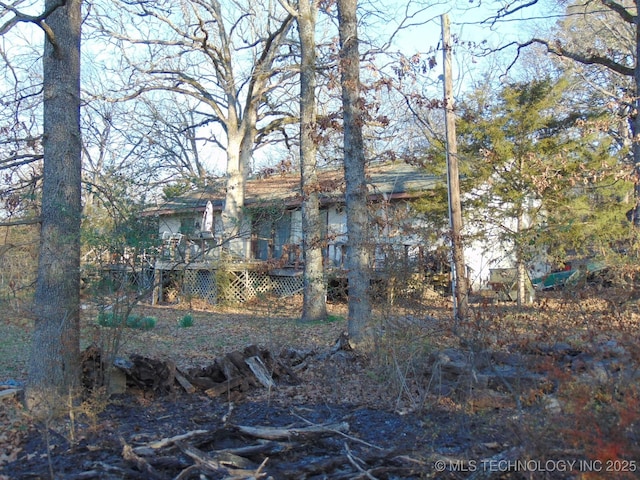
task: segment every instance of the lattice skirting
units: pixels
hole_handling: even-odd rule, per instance
[[[182,293],[194,297],[203,299],[213,304],[222,303],[241,303],[263,295],[270,294],[280,297],[285,297],[301,293],[303,288],[303,276],[272,276],[265,272],[252,271],[248,270],[236,271],[210,270],[190,270],[183,271],[182,286]]]
[[[139,292],[149,291],[153,287],[154,279],[154,272],[152,268],[144,268],[136,270],[128,268],[110,268],[105,269],[101,277],[97,277],[102,283],[102,288],[107,290],[116,291],[123,289],[134,289]],[[91,274],[90,270],[84,280],[89,283],[98,281]]]

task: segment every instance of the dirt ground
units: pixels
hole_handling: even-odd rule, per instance
[[[255,344],[295,372],[296,382],[285,376],[275,378],[275,388],[255,386],[235,397],[207,395],[201,388],[189,394],[177,383],[165,392],[129,384],[126,391],[108,399],[91,394],[61,419],[32,419],[16,398],[0,399],[0,478],[58,478],[63,479],[116,478],[271,478],[275,479],[408,478],[638,478],[640,423],[638,312],[635,304],[624,304],[620,295],[552,294],[541,297],[534,306],[518,310],[513,304],[475,303],[470,320],[461,326],[451,323],[448,301],[437,297],[406,305],[381,306],[371,313],[376,342],[364,352],[335,347],[336,341],[346,329],[346,305],[331,305],[329,321],[302,326],[297,321],[299,300],[257,302],[237,308],[214,308],[198,304],[155,307],[141,305],[136,312],[157,319],[154,329],[128,331],[119,354],[173,361],[181,372],[210,365],[223,355]],[[27,315],[14,310],[2,320],[0,348],[0,391],[25,380],[30,322]],[[83,347],[104,344],[109,331],[95,325],[96,312],[89,307],[84,311]],[[186,314],[191,315],[193,326],[180,326]],[[304,356],[304,361],[292,362],[292,352]]]

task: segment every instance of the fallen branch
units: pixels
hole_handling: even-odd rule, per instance
[[[236,377],[226,381],[222,383],[217,384],[206,390],[205,393],[208,397],[214,398],[226,393],[230,393],[231,390],[239,387],[243,386],[248,379],[241,377]]]
[[[235,426],[240,432],[254,437],[269,440],[286,440],[292,437],[308,437],[328,435],[329,434],[342,433],[349,430],[349,425],[346,421],[338,424],[314,425],[296,428],[272,427]]]
[[[362,444],[369,447],[377,449],[381,451],[385,451],[385,449],[376,445],[370,443],[360,439],[347,434],[342,431],[335,431],[333,432],[348,439]],[[299,415],[295,414],[295,416],[306,423],[311,426],[315,425],[314,423],[303,417]]]
[[[261,443],[235,448],[228,448],[218,451],[221,452],[227,452],[242,456],[247,456],[259,454],[273,454],[286,452],[294,448],[297,444],[291,443],[268,441],[261,440]]]
[[[364,470],[356,460],[356,459],[351,452],[346,442],[344,444],[347,458],[352,465],[361,473],[371,480],[378,480],[377,478],[372,475],[368,471]]]
[[[182,470],[175,478],[174,476],[174,480],[181,480],[191,478],[193,472],[201,470],[199,465],[192,465]]]
[[[145,480],[149,476],[132,468],[124,468],[116,465],[108,464],[104,462],[95,462],[91,464],[92,470],[88,470],[83,472],[68,474],[65,475],[65,480],[87,480],[109,478],[127,478]]]
[[[196,389],[194,385],[189,382],[186,377],[184,377],[176,368],[175,377],[175,378],[180,384],[187,393],[191,394],[195,393]]]
[[[227,470],[232,469],[232,476],[227,478],[239,479],[260,478],[255,476],[255,472],[259,472],[262,467],[256,465],[248,459],[230,453],[218,452],[207,453],[195,447],[179,441],[175,443],[180,449],[184,453],[191,458],[196,461],[197,465],[202,466],[213,472],[218,472],[223,469]],[[185,472],[181,472],[181,475]]]
[[[127,444],[122,440],[123,446],[122,455],[125,461],[132,463],[140,470],[146,474],[147,478],[162,480],[168,478],[160,473],[144,459],[136,454],[134,452],[131,446]]]
[[[133,451],[137,454],[143,453],[146,449],[150,449],[157,450],[174,444],[177,442],[186,440],[191,438],[197,436],[205,435],[211,433],[209,430],[195,430],[183,434],[177,435],[173,437],[164,438],[146,445],[134,448]]]

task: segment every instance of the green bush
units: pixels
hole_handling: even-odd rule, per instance
[[[194,323],[193,318],[190,314],[187,314],[178,320],[178,323],[179,327],[184,328],[192,327]]]
[[[150,316],[146,317],[135,315],[131,315],[127,317],[126,322],[123,319],[121,315],[117,315],[112,312],[101,312],[96,319],[99,326],[112,328],[121,327],[125,327],[133,329],[145,330],[149,330],[154,328],[157,322],[156,318]]]
[[[144,317],[130,316],[127,320],[127,327],[134,329],[147,330],[153,329],[157,323],[157,318],[149,316]]]

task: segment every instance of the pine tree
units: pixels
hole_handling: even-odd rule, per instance
[[[465,218],[468,231],[494,246],[498,244],[508,246],[518,270],[518,302],[525,301],[526,268],[531,262],[544,256],[550,262],[562,262],[569,253],[581,256],[592,256],[597,252],[609,251],[627,232],[624,212],[630,208],[623,200],[633,192],[633,185],[625,179],[625,167],[619,161],[625,154],[599,126],[605,124],[599,111],[577,111],[568,80],[545,79],[509,84],[496,92],[484,84],[461,104],[457,123]],[[436,170],[441,162],[437,155]]]

